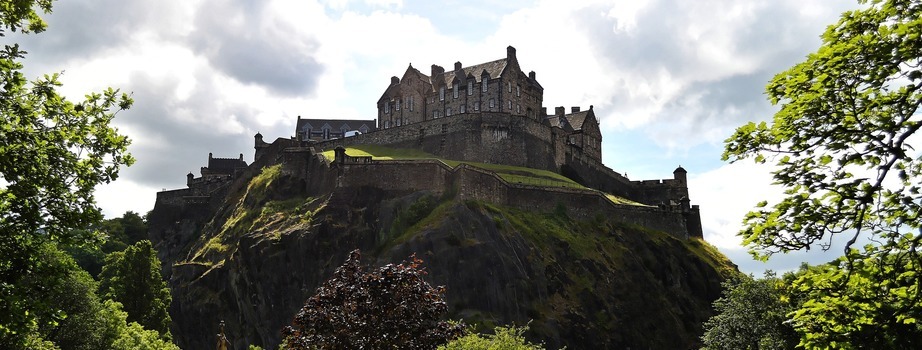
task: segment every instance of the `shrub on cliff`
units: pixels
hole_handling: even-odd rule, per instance
[[[334,276],[322,285],[295,317],[292,326],[286,327],[283,333],[286,349],[432,349],[462,335],[462,326],[438,320],[448,309],[443,299],[444,287],[432,287],[421,278],[426,272],[420,266],[422,261],[414,256],[399,264],[389,264],[368,272],[359,262],[360,254],[357,250],[352,252],[345,263],[335,271]]]

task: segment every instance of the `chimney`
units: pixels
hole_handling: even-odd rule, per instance
[[[542,116],[546,116],[545,117],[548,115],[547,112],[547,107],[542,107],[541,110]]]
[[[392,76],[391,81],[391,85],[394,85],[399,84],[399,78],[395,76]]]
[[[444,74],[444,70],[445,69],[440,66],[433,64],[431,67],[431,78],[433,82],[437,81],[440,76]]]
[[[574,106],[572,107],[571,108],[571,113],[575,113],[580,112],[580,107],[578,106]]]
[[[210,152],[209,155],[209,159],[210,161],[213,157],[213,153]]]
[[[454,70],[457,71],[461,70],[462,69],[462,65],[460,61],[456,62],[455,62],[454,66]]]
[[[561,117],[565,115],[565,107],[561,106],[557,107],[555,107],[555,115],[559,117]]]
[[[507,47],[507,60],[512,61],[516,60],[516,49],[512,46],[511,45]]]
[[[240,153],[239,156],[239,160],[241,160],[242,162],[243,158],[243,153]]]
[[[528,74],[529,78],[532,80],[536,80],[536,73],[534,71],[530,71]]]

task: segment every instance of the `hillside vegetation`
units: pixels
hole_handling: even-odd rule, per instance
[[[453,195],[423,192],[396,194],[373,188],[337,188],[331,192],[306,193],[296,190],[300,181],[278,165],[267,167],[229,193],[212,214],[152,222],[152,237],[168,236],[156,232],[178,232],[175,236],[194,237],[175,258],[172,274],[174,337],[183,348],[209,347],[218,321],[225,320],[228,333],[238,347],[253,344],[271,348],[280,342],[280,330],[353,249],[360,249],[373,266],[400,261],[415,252],[424,261],[431,284],[446,285],[450,316],[485,330],[501,325],[532,323],[526,338],[544,342],[550,348],[694,348],[702,331],[701,324],[712,314],[710,303],[720,295],[720,282],[737,271],[734,265],[701,239],[681,240],[664,233],[622,223],[600,215],[590,220],[578,220],[562,206],[551,212],[533,212],[476,201],[461,201]],[[312,176],[326,176],[315,171]]]

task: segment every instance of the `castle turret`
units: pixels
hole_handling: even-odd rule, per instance
[[[254,136],[254,145],[255,151],[254,158],[254,162],[259,159],[262,154],[264,149],[270,145],[263,141],[263,136],[258,131]],[[239,159],[242,160],[242,153]],[[299,118],[300,121],[300,115]]]
[[[674,175],[674,179],[678,182],[685,184],[687,181],[687,171],[682,167],[680,166],[675,169],[673,173]]]

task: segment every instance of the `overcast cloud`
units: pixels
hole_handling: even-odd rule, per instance
[[[137,104],[117,117],[116,125],[134,140],[131,151],[139,161],[114,184],[99,190],[98,199],[108,217],[130,210],[144,213],[152,208],[156,190],[184,187],[186,173],[205,165],[209,151],[217,157],[237,157],[241,152],[249,163],[253,159],[252,137],[258,130],[269,139],[291,136],[296,117],[371,119],[376,116],[375,103],[393,75],[400,76],[410,63],[425,73],[433,63],[450,68],[455,61],[474,64],[504,57],[506,45],[515,45],[523,70],[534,70],[545,89],[545,106],[593,106],[602,123],[605,163],[635,179],[671,177],[672,169],[681,164],[690,171],[692,202],[701,205],[706,237],[748,272],[793,269],[801,260],[826,261],[826,255],[790,255],[762,265],[749,260],[735,235],[743,214],[757,201],[774,196],[766,170],[743,164],[726,165],[720,162],[721,143],[739,124],[770,118],[774,109],[764,100],[763,87],[772,76],[799,61],[819,45],[818,35],[846,9],[858,4],[815,0],[749,1],[714,0],[700,1],[464,1],[380,0],[358,1],[235,0],[165,1],[70,0],[55,2],[54,13],[48,16],[49,31],[38,35],[10,35],[0,40],[19,42],[29,53],[25,69],[30,76],[63,71],[64,92],[75,99],[110,85],[132,93]]]

